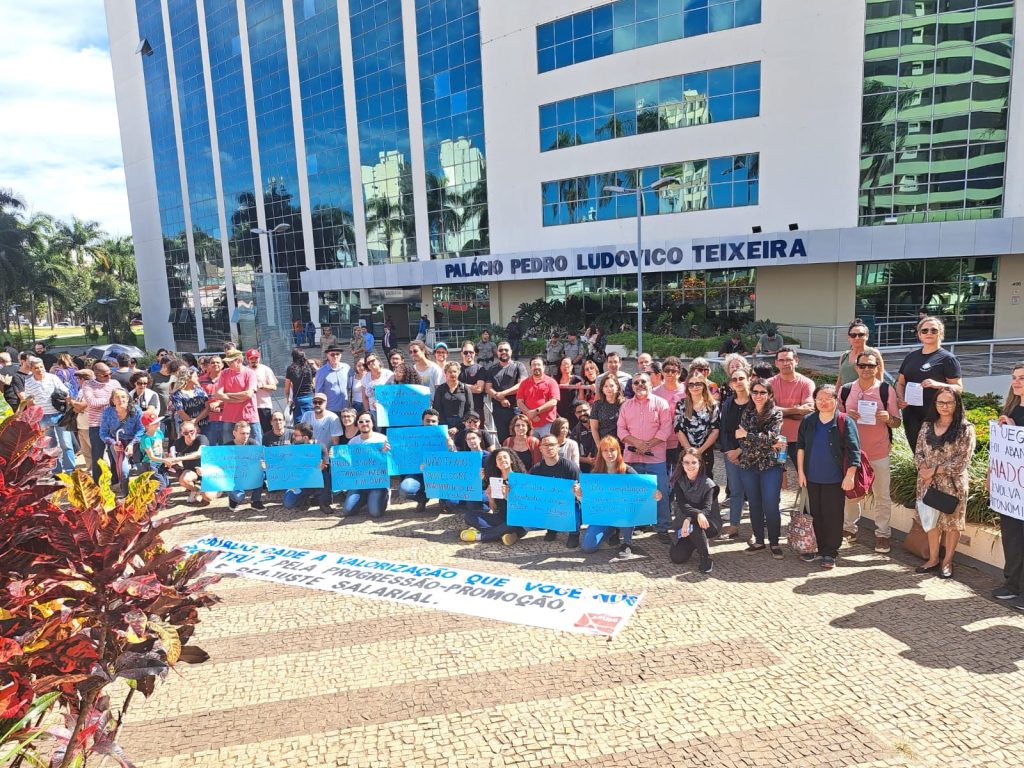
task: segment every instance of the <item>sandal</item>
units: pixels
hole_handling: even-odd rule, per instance
[[[942,565],[939,577],[943,579],[951,579],[953,575],[953,567],[951,563],[947,565]]]

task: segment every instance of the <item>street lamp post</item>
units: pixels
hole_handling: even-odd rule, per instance
[[[614,194],[634,194],[636,199],[637,247],[637,355],[643,352],[643,266],[642,243],[642,194],[651,191],[657,191],[674,184],[679,185],[682,181],[677,177],[661,177],[649,185],[645,186],[638,184],[632,189],[615,185],[603,186],[603,192]]]
[[[272,278],[267,278],[277,272],[274,243],[274,235],[283,233],[291,229],[291,225],[287,223],[280,223],[271,229],[256,227],[250,229],[251,233],[259,236],[266,235],[269,249],[270,273],[263,271],[264,283],[264,295],[267,296],[270,292],[268,288],[273,287],[274,302],[268,302],[268,324],[273,324],[275,309],[280,316],[280,321],[284,322],[284,315],[280,311],[280,307],[272,307],[277,299],[277,291]]]

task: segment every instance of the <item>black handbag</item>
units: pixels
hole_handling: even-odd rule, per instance
[[[66,412],[68,408],[68,395],[59,390],[55,390],[51,395],[51,405],[56,411],[62,414]]]
[[[939,490],[931,485],[927,490],[922,498],[923,503],[945,514],[953,514],[959,505],[960,501],[958,497]]]

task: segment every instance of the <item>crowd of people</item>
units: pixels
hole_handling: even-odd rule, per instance
[[[894,430],[903,425],[918,467],[917,512],[929,539],[928,557],[917,570],[951,579],[955,549],[965,523],[969,464],[976,436],[964,413],[960,363],[943,345],[943,321],[926,315],[916,324],[920,346],[906,355],[892,378],[860,319],[848,325],[849,350],[840,357],[835,383],[816,384],[798,371],[798,353],[773,332],[759,338],[752,363],[736,333],[720,361],[726,384],[715,386],[709,360],[638,355],[636,374],[624,372],[620,355],[607,349],[598,328],[547,339],[544,352],[524,362],[516,358],[522,332],[509,323],[508,338],[463,341],[456,361],[443,341],[430,349],[421,337],[399,349],[387,327],[385,355],[378,355],[371,331],[357,332],[348,350],[331,338],[322,348],[323,361],[311,360],[297,345],[281,383],[254,348],[244,353],[229,343],[221,354],[199,357],[160,350],[152,367],[141,370],[130,357],[96,361],[49,355],[41,344],[32,352],[0,353],[0,386],[11,409],[28,397],[43,409],[43,424],[59,449],[57,471],[70,472],[80,456],[98,479],[105,458],[122,490],[132,472],[152,471],[162,485],[178,483],[194,504],[209,504],[216,495],[201,491],[201,446],[320,443],[324,488],[285,492],[284,505],[317,504],[325,511],[334,509],[328,453],[333,445],[387,442],[386,430],[377,428],[377,388],[397,384],[424,384],[433,395],[422,424],[446,427],[451,450],[481,452],[481,493],[477,499],[440,500],[440,510],[464,516],[463,540],[515,543],[528,532],[506,524],[510,474],[520,472],[573,481],[581,502],[580,473],[634,473],[654,476],[654,537],[678,563],[698,553],[701,572],[712,571],[711,540],[739,538],[743,509],[750,508],[746,551],[782,559],[781,493],[790,477],[811,515],[817,548],[799,557],[831,570],[843,546],[857,540],[860,519],[873,518],[875,552],[891,551],[890,456]],[[396,487],[347,492],[340,501],[342,515],[383,516],[392,499],[412,499],[421,513],[428,504],[422,475],[398,477]],[[995,594],[1024,610],[1024,523],[1005,517],[1006,580]],[[633,528],[581,527],[567,535],[567,546],[590,552],[611,545],[623,560],[645,555],[635,543]],[[1015,367],[1001,422],[1024,426],[1024,364]],[[251,507],[263,509],[263,492],[250,491]],[[227,500],[233,508],[244,501],[245,493],[235,492]],[[273,408],[278,390],[283,390],[285,409]]]

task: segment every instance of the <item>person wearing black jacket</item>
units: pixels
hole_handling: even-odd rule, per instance
[[[729,511],[729,524],[723,529],[723,534],[731,539],[738,538],[743,505],[745,500],[741,472],[739,464],[740,444],[734,433],[738,427],[742,411],[750,403],[749,384],[749,369],[740,366],[732,372],[728,381],[729,394],[723,397],[720,413],[720,427],[718,445],[724,459],[726,473]]]
[[[691,447],[682,453],[679,463],[674,470],[671,497],[672,529],[678,534],[670,549],[670,559],[677,564],[686,563],[696,549],[700,558],[699,569],[701,573],[712,573],[713,563],[709,548],[709,540],[718,536],[722,526],[718,497],[719,488],[705,473],[701,454]]]
[[[444,372],[446,381],[436,388],[432,401],[432,407],[439,413],[441,424],[447,427],[450,435],[454,436],[462,427],[464,419],[473,407],[472,390],[466,383],[459,381],[462,366],[457,362],[451,361],[445,364]]]
[[[856,422],[839,413],[835,386],[819,385],[814,392],[814,412],[806,415],[799,425],[797,440],[797,464],[800,487],[807,493],[818,549],[817,554],[807,553],[801,557],[806,563],[821,559],[823,569],[834,568],[842,538],[846,497],[844,492],[853,488],[855,474],[861,462],[860,445]]]

